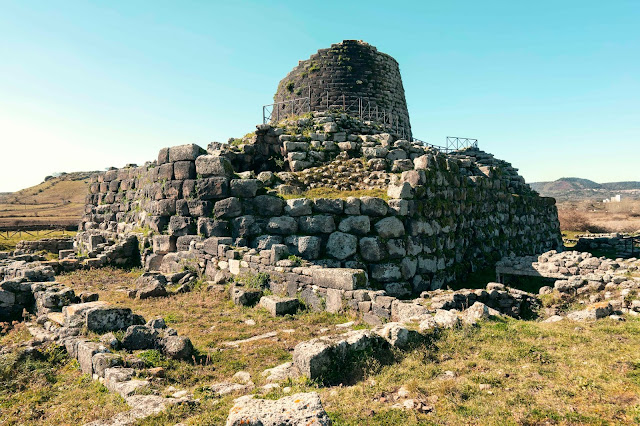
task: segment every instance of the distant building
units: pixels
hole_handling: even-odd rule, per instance
[[[609,199],[605,199],[604,198],[603,203],[616,202],[621,202],[621,196],[622,195],[618,194]]]

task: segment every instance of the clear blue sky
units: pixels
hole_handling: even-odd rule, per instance
[[[415,137],[440,145],[447,135],[479,138],[480,147],[517,166],[528,182],[576,176],[600,181],[640,180],[640,1],[377,1],[221,1],[0,1],[0,191],[12,191],[38,183],[52,172],[99,169],[155,159],[161,147],[193,142],[205,147],[207,143],[245,134],[261,121],[261,105],[270,102],[279,80],[303,58],[342,39],[363,39],[399,61]]]

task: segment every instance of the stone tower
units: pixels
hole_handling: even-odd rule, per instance
[[[362,41],[352,40],[345,40],[326,49],[321,49],[307,60],[301,61],[279,84],[273,102],[280,102],[309,96],[310,111],[323,111],[329,109],[346,109],[351,115],[358,115],[365,120],[381,123],[387,128],[407,139],[411,138],[411,126],[398,62],[387,54],[380,52],[374,47]],[[292,106],[288,102],[274,107],[273,122],[291,114]]]

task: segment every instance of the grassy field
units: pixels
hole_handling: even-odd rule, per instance
[[[0,227],[6,227],[30,225],[69,225],[78,223],[83,212],[85,197],[88,191],[89,173],[73,173],[50,179],[38,185],[0,197]]]
[[[292,387],[292,391],[318,391],[335,425],[455,424],[535,425],[550,424],[628,424],[640,422],[640,320],[630,317],[621,323],[606,319],[593,323],[546,323],[506,319],[431,335],[424,342],[408,352],[395,354],[395,361],[387,366],[373,360],[363,363],[361,375],[352,385],[326,387],[304,380],[294,380],[282,385]],[[167,298],[138,301],[128,299],[124,290],[131,287],[140,270],[105,269],[72,273],[58,278],[78,291],[88,290],[100,292],[100,299],[131,308],[147,317],[161,316],[182,335],[189,336],[203,358],[200,363],[158,361],[167,368],[167,378],[155,385],[160,389],[170,385],[192,391],[202,402],[196,407],[175,407],[162,414],[145,420],[141,424],[223,424],[235,396],[214,397],[206,386],[221,381],[229,381],[236,371],[249,371],[258,387],[265,383],[259,372],[291,359],[291,351],[298,342],[320,335],[339,333],[334,325],[351,319],[341,315],[305,313],[275,319],[261,309],[235,307],[222,293],[200,290]],[[81,375],[76,363],[52,352],[53,359],[36,365],[23,363],[14,368],[18,375],[0,375],[0,424],[28,424],[81,423],[126,409],[121,400]],[[265,333],[276,330],[278,336],[232,347],[224,343]],[[0,339],[0,344],[25,338],[24,331],[18,327]],[[393,407],[403,404],[409,398],[426,406],[425,412]],[[276,398],[284,395],[281,389],[269,392],[265,397]],[[408,392],[406,396],[397,396],[401,386]],[[18,405],[28,407],[28,411],[17,410]]]
[[[562,230],[573,231],[580,233],[589,232],[627,232],[631,233],[640,232],[640,200],[624,200],[619,203],[605,203],[590,201],[566,202],[558,204],[558,212]]]

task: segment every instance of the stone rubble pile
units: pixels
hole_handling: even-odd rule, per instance
[[[563,252],[549,251],[537,257],[506,258],[497,263],[496,269],[504,276],[512,275],[536,276],[553,280],[553,285],[540,287],[540,295],[555,296],[559,299],[557,306],[551,306],[546,309],[548,317],[545,321],[554,322],[566,317],[577,321],[601,318],[611,316],[616,320],[623,314],[638,315],[640,311],[640,260],[633,258],[625,259],[619,258],[614,260],[603,257],[598,258],[587,252],[569,251]],[[572,302],[582,303],[585,308],[566,315],[562,306]]]

